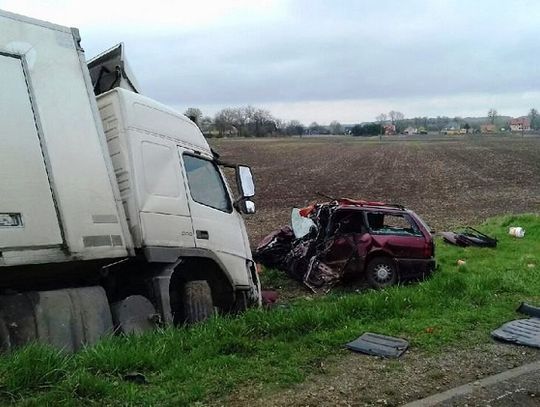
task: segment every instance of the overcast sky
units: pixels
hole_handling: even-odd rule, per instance
[[[80,29],[87,59],[120,41],[125,42],[127,57],[144,94],[183,110],[194,105],[210,116],[223,107],[250,105],[267,108],[278,118],[323,123],[336,119],[345,124],[373,120],[379,113],[397,109],[407,116],[485,116],[489,107],[495,107],[500,113],[515,116],[526,114],[531,107],[540,107],[540,1],[499,0],[451,1],[392,1],[242,0],[142,1],[98,0],[79,2],[64,0],[0,0],[0,8]]]

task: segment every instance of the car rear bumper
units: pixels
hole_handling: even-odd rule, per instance
[[[401,259],[395,259],[398,267],[399,277],[404,280],[428,276],[430,274],[434,271],[436,266],[436,262],[434,258],[426,259],[411,259],[405,258]]]

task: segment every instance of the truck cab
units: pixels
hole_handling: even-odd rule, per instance
[[[75,350],[113,332],[137,333],[158,325],[198,322],[216,313],[236,312],[260,303],[260,288],[242,215],[254,213],[254,185],[250,167],[222,162],[210,147],[196,124],[173,109],[143,95],[125,60],[121,44],[90,61],[86,61],[78,30],[0,10],[0,132],[3,144],[0,152],[0,349],[8,350],[32,341],[41,341],[69,350]],[[224,166],[236,171],[237,188],[232,189],[223,173]]]
[[[136,252],[149,262],[156,263],[174,264],[180,261],[182,272],[198,279],[208,280],[220,309],[230,308],[236,296],[247,296],[241,301],[258,302],[258,283],[245,226],[241,213],[252,213],[255,207],[249,199],[255,192],[249,167],[221,163],[194,122],[165,105],[132,91],[117,87],[97,96],[97,103],[121,198]],[[233,166],[237,172],[238,190],[234,193],[222,171],[222,166]],[[227,277],[227,282],[222,281],[221,275]],[[243,199],[235,200],[235,194]]]

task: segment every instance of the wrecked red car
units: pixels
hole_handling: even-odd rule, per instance
[[[384,288],[406,280],[425,277],[435,269],[434,242],[429,228],[418,215],[403,206],[374,202],[340,199],[326,203],[314,205],[300,210],[293,210],[292,227],[286,226],[272,233],[261,242],[254,254],[255,260],[267,267],[276,268],[285,272],[291,277],[302,282],[313,291],[321,289],[327,290],[340,281],[348,277],[365,276],[369,285],[375,288]]]

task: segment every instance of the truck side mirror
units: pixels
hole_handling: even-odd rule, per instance
[[[239,165],[237,168],[237,182],[239,191],[242,197],[242,199],[254,197],[255,193],[255,187],[251,170],[248,166]]]

